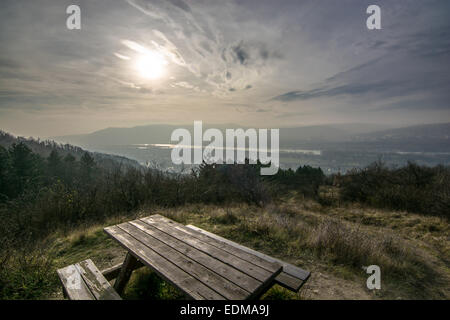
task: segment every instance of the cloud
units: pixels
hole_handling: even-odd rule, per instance
[[[422,103],[422,110],[439,110],[450,107],[445,101],[450,101],[450,94],[447,88],[450,87],[450,73],[444,71],[441,66],[447,65],[450,58],[450,32],[446,30],[437,30],[434,26],[423,30],[405,35],[390,35],[383,40],[376,40],[368,45],[369,59],[308,86],[304,89],[291,90],[273,97],[268,101],[277,101],[290,103],[304,101],[318,101],[332,105],[345,99],[347,104],[361,106],[376,105],[375,110],[420,110],[418,100]],[[344,110],[349,111],[350,106]]]
[[[325,88],[325,87],[313,89],[308,91],[293,91],[274,97],[273,100],[284,101],[306,100],[324,97],[334,97],[342,95],[361,95],[371,93],[379,93],[384,91],[396,85],[394,83],[384,82],[377,82],[379,83],[357,84],[357,83],[338,86],[337,87]]]
[[[262,40],[236,40],[236,35],[229,39],[223,35],[223,17],[233,12],[227,12],[227,6],[220,6],[215,14],[217,19],[208,16],[203,7],[194,3],[185,6],[185,2],[177,1],[173,2],[160,1],[127,0],[132,6],[152,18],[164,21],[165,26],[152,31],[159,38],[151,41],[154,47],[172,58],[173,62],[189,71],[196,79],[189,79],[190,83],[194,81],[196,86],[211,87],[206,90],[216,97],[226,97],[230,92],[229,88],[245,88],[244,82],[257,82],[259,78],[270,73],[270,69],[267,65],[271,59],[280,59],[281,55],[273,50]]]
[[[189,5],[187,5],[184,1],[180,0],[168,0],[168,2],[169,2],[175,6],[187,12],[191,12]]]
[[[267,60],[272,59],[281,59],[282,55],[275,51],[271,51],[267,49],[267,45],[262,42],[256,42],[250,43],[242,40],[237,43],[231,45],[227,48],[223,49],[222,54],[222,59],[228,63],[233,62],[244,66],[255,65],[259,65],[264,64]]]
[[[367,116],[402,122],[403,118],[431,122],[450,109],[450,73],[448,69],[450,58],[450,3],[446,0],[412,1],[406,2],[378,0],[382,11],[382,31],[369,31],[365,26],[367,1],[284,1],[280,4],[270,0],[227,1],[149,0],[101,1],[78,0],[82,10],[82,30],[70,31],[65,26],[65,3],[48,0],[32,1],[22,4],[12,0],[3,0],[0,15],[0,113],[0,126],[12,123],[12,114],[26,114],[30,109],[49,119],[57,113],[67,124],[73,124],[73,116],[80,120],[80,131],[96,129],[100,126],[165,121],[175,122],[192,118],[202,118],[216,121],[302,124],[330,122],[339,119],[353,121],[365,120]],[[149,50],[162,54],[168,63],[166,77],[153,81],[144,80],[136,71],[133,59]],[[22,124],[23,129],[34,124],[30,121]]]
[[[239,61],[240,64],[245,65],[247,64],[249,57],[249,53],[245,50],[243,46],[243,42],[241,41],[240,43],[236,45],[231,47],[231,52],[232,50],[233,54],[234,61]]]
[[[130,60],[131,58],[127,56],[117,53],[114,53],[114,55],[120,59],[125,60]]]

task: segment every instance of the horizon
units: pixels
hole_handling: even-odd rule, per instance
[[[286,1],[281,5],[267,1],[243,1],[213,2],[173,0],[76,1],[80,8],[81,29],[69,30],[66,23],[70,16],[66,11],[71,1],[56,2],[48,0],[23,4],[5,0],[0,16],[0,36],[3,46],[0,57],[0,128],[17,136],[49,137],[84,134],[115,127],[127,128],[155,124],[183,125],[198,120],[211,124],[235,124],[246,127],[275,128],[356,123],[382,124],[393,127],[450,122],[450,73],[445,69],[450,53],[448,32],[450,24],[446,14],[450,8],[448,1],[395,3],[379,0],[377,4],[381,9],[381,30],[369,30],[366,25],[368,1],[323,2],[311,1]]]
[[[329,127],[331,128],[336,126],[355,125],[370,125],[377,126],[381,129],[371,129],[367,130],[368,133],[389,130],[420,126],[437,125],[441,125],[450,124],[450,122],[444,121],[446,122],[419,123],[413,124],[407,124],[395,126],[376,123],[350,122],[352,123],[332,123],[314,124],[291,126],[279,126],[278,129],[306,128],[313,127]],[[181,128],[185,128],[193,125],[193,123],[176,124],[174,123],[149,123],[151,124],[146,124],[128,127],[109,127],[101,128],[97,130],[89,132],[77,133],[51,136],[26,135],[6,130],[0,127],[0,131],[11,135],[18,138],[36,138],[50,140],[67,136],[83,136],[92,134],[110,129],[130,129],[142,127],[159,126],[174,126]],[[236,123],[202,123],[206,126],[210,127],[215,126],[222,127],[226,127],[231,129],[236,128],[250,128],[261,129],[265,127],[252,126],[251,124],[245,126],[241,126]],[[266,128],[270,130],[270,127]]]

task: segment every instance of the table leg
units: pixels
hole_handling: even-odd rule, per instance
[[[252,297],[248,300],[260,300],[263,295],[273,287],[273,285],[270,285],[266,287],[257,293]]]
[[[132,272],[136,267],[138,261],[133,255],[128,252],[126,256],[123,264],[114,284],[114,288],[120,296],[122,294],[125,287],[130,277]]]

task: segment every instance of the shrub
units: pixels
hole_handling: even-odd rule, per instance
[[[319,188],[325,181],[325,176],[321,168],[314,168],[308,165],[304,165],[297,168],[295,171],[291,169],[284,170],[280,169],[276,175],[266,177],[266,180],[269,181],[277,186],[278,193],[286,192],[288,190],[295,190],[299,192],[305,196],[310,197],[317,198],[319,193]]]
[[[390,169],[380,162],[377,162],[363,169],[355,169],[340,178],[342,189],[341,194],[344,200],[359,201],[373,206],[426,214],[444,216],[450,219],[450,168],[445,166],[427,167],[418,165],[413,163],[409,163],[404,167]]]

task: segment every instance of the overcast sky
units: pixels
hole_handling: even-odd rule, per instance
[[[234,123],[247,126],[270,127],[356,122],[401,125],[450,121],[450,0],[399,0],[395,1],[335,0],[284,1],[262,0],[124,0],[48,1],[2,0],[0,12],[0,128],[18,135],[51,136],[90,132],[110,126],[126,127],[155,123],[188,124],[195,120],[211,123]],[[66,7],[75,3],[81,7],[81,30],[68,30],[66,26]],[[381,7],[381,30],[368,30],[366,26],[367,8],[372,3]]]

